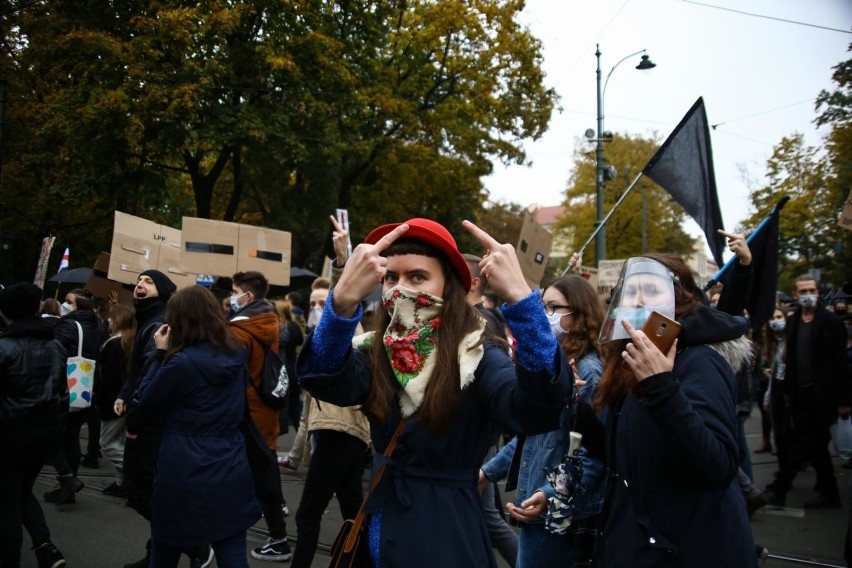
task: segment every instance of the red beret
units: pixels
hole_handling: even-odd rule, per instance
[[[423,241],[437,248],[446,256],[466,291],[470,289],[472,277],[467,262],[460,252],[454,239],[446,228],[433,220],[422,218],[415,218],[404,222],[409,225],[409,229],[400,238],[411,238]],[[403,223],[391,223],[379,227],[370,232],[364,241],[368,244],[374,244]]]

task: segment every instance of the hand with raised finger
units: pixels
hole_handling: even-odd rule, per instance
[[[335,262],[337,267],[340,268],[344,267],[349,257],[349,253],[348,249],[349,245],[349,232],[344,229],[339,223],[334,215],[330,215],[329,217],[334,227],[332,238],[333,247],[336,255]]]
[[[516,255],[514,246],[507,244],[500,244],[487,233],[468,220],[464,220],[463,225],[480,243],[487,251],[480,263],[480,272],[488,281],[489,287],[499,296],[509,303],[515,303],[529,296],[531,289],[527,283]]]
[[[375,290],[376,286],[381,283],[386,273],[387,259],[381,255],[392,243],[403,235],[409,228],[408,224],[403,223],[378,240],[375,244],[363,243],[354,248],[352,255],[347,262],[340,278],[334,289],[333,302],[334,312],[343,317],[349,318],[354,315],[360,302]]]
[[[673,344],[668,354],[663,354],[648,338],[644,332],[634,329],[628,321],[622,319],[622,325],[630,336],[632,343],[628,343],[622,357],[640,382],[651,376],[665,372],[673,370],[677,346],[677,339]]]
[[[752,261],[752,255],[745,238],[745,234],[734,233],[730,233],[720,229],[716,231],[717,233],[727,238],[727,245],[730,251],[737,256],[740,264],[747,267]]]

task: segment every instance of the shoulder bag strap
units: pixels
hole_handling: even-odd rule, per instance
[[[372,493],[379,483],[387,466],[383,464],[373,478],[371,482],[370,487],[354,520],[352,528],[343,547],[344,552],[349,552],[353,550],[355,546],[357,537],[359,533],[365,517],[365,510],[368,500]],[[399,437],[407,422],[407,418],[403,418],[400,422],[390,440],[384,453],[384,457],[390,457],[394,450]]]
[[[78,321],[74,320],[78,331],[78,351],[77,356],[82,358],[83,338],[83,330],[81,325]]]

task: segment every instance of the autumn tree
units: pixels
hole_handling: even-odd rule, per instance
[[[696,240],[685,232],[682,225],[686,212],[661,188],[648,178],[642,177],[606,224],[606,254],[608,259],[622,259],[640,255],[644,252],[659,251],[687,255],[692,253]],[[574,251],[578,250],[594,231],[596,218],[596,190],[595,179],[596,165],[594,148],[579,142],[574,151],[574,168],[571,174],[564,203],[565,214],[555,225],[555,230],[563,234]],[[615,168],[615,176],[604,183],[605,214],[609,211],[660,146],[657,140],[629,134],[617,134],[613,139],[605,142],[605,161]],[[583,264],[590,266],[596,265],[594,241],[584,251]],[[643,251],[643,233],[646,239]]]
[[[326,216],[336,207],[349,208],[356,240],[377,223],[428,213],[460,233],[459,217],[476,217],[485,198],[479,178],[490,173],[492,160],[525,163],[522,141],[543,134],[556,96],[543,85],[540,42],[515,20],[523,5],[522,0],[414,1],[367,0],[347,2],[240,0],[224,3],[86,1],[86,6],[59,0],[44,0],[22,4],[5,2],[8,23],[2,63],[10,78],[8,169],[1,197],[6,202],[35,188],[46,198],[39,203],[18,202],[18,217],[30,219],[31,226],[98,249],[109,244],[109,219],[116,208],[172,224],[183,214],[261,224],[294,232],[294,263],[316,262],[329,237]]]

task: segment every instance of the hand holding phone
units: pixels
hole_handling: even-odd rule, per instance
[[[656,311],[652,311],[642,328],[642,330],[651,342],[664,354],[668,354],[671,347],[681,330],[682,325],[670,318]]]

